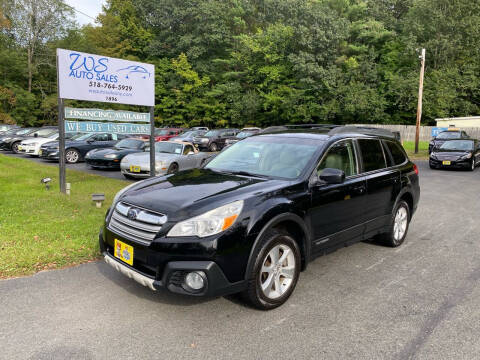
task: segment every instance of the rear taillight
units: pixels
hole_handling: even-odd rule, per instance
[[[418,176],[419,172],[418,168],[416,164],[413,164],[413,168],[416,174],[417,174]]]

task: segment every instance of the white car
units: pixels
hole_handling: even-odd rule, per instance
[[[18,147],[19,153],[27,154],[31,156],[39,156],[39,152],[42,145],[49,142],[54,141],[59,139],[59,134],[60,133],[56,132],[47,137],[37,137],[21,141]],[[75,133],[66,133],[66,139],[71,137],[78,134]]]

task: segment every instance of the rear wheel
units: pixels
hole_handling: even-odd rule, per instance
[[[20,152],[18,148],[19,144],[19,142],[15,142],[14,144],[13,142],[11,149],[13,153],[18,154]]]
[[[267,310],[275,308],[285,303],[293,292],[299,277],[301,264],[300,251],[297,243],[289,234],[285,234],[275,230],[269,230],[263,237],[258,247],[252,256],[254,256],[255,263],[247,278],[248,284],[247,290],[242,293],[244,299],[249,303],[255,307],[263,310]]]
[[[397,205],[392,215],[389,232],[380,235],[379,240],[383,242],[386,246],[396,247],[400,246],[404,241],[406,237],[408,231],[410,219],[410,209],[407,203],[403,199]]]
[[[77,163],[80,159],[80,153],[75,149],[67,149],[65,153],[65,159],[67,163],[72,164]]]

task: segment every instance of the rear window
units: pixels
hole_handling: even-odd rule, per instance
[[[364,172],[374,171],[375,170],[385,168],[386,166],[385,160],[381,144],[379,140],[371,139],[359,139],[358,142],[359,143],[362,155]]]
[[[399,144],[393,142],[387,141],[385,142],[393,158],[394,164],[394,165],[398,165],[403,163],[407,160],[404,152],[401,148]]]

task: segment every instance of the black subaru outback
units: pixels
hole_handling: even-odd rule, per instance
[[[149,179],[130,185],[117,194],[108,212],[99,237],[101,250],[107,263],[129,277],[154,290],[165,288],[172,292],[197,296],[211,296],[241,293],[248,302],[261,309],[271,309],[284,303],[294,290],[300,273],[314,258],[359,241],[376,238],[392,248],[401,245],[406,239],[409,223],[418,205],[420,193],[417,166],[410,161],[394,135],[386,131],[346,126],[311,126],[306,128],[254,135],[226,149],[201,169],[195,169]]]

